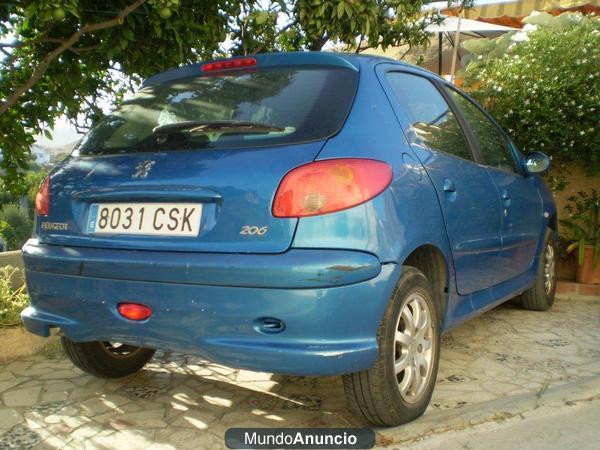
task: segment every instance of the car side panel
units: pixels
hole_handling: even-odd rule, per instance
[[[434,245],[447,255],[449,250],[442,216],[434,189],[422,166],[407,142],[388,102],[372,71],[364,70],[362,74],[354,106],[342,131],[328,141],[317,157],[318,160],[347,157],[370,158],[387,162],[392,167],[394,175],[390,188],[371,201],[350,209],[331,214],[300,219],[292,247],[317,247],[358,249],[376,254],[381,262],[401,262],[410,252],[415,243]]]
[[[537,192],[542,206],[541,215],[541,220],[537,221],[537,230],[531,230],[531,233],[537,232],[533,258],[529,260],[529,265],[524,271],[489,288],[463,297],[460,303],[469,303],[473,309],[464,308],[454,310],[455,314],[446,316],[444,331],[447,331],[484,312],[520,294],[534,285],[539,265],[546,230],[550,228],[555,231],[554,238],[557,239],[557,211],[555,201],[550,191],[540,176],[536,175],[530,175],[525,179],[532,189]]]
[[[536,175],[531,177],[533,183],[537,188],[542,201],[543,211],[542,232],[549,227],[557,231],[557,207],[553,196],[550,190],[540,176]],[[542,243],[540,243],[537,250],[540,250]]]
[[[408,115],[409,105],[405,102],[418,101],[418,97],[411,98],[412,91],[396,92],[398,80],[420,80],[421,86],[429,85],[428,89],[420,91],[422,95],[429,95],[445,102],[447,108],[451,107],[428,77],[417,71],[398,70],[397,65],[383,64],[376,69],[379,79],[386,92],[405,134],[435,187],[444,217],[454,263],[458,292],[462,295],[469,294],[492,286],[494,282],[497,260],[501,250],[501,205],[497,189],[485,169],[474,160],[464,159],[453,154],[427,147],[427,142],[420,143],[419,134],[424,132],[414,127]],[[446,145],[452,145],[454,140],[438,141],[439,149],[447,150]]]
[[[454,282],[454,270],[448,240],[438,199],[430,180],[406,139],[371,66],[371,70],[362,70],[358,90],[353,108],[342,131],[327,142],[316,159],[353,157],[378,159],[389,163],[393,170],[394,177],[389,188],[374,199],[364,204],[336,213],[300,219],[291,248],[323,248],[360,250],[375,254],[382,263],[393,262],[400,264],[417,248],[424,245],[433,245],[441,251],[447,262],[450,295],[446,311],[448,317],[472,313],[472,307],[469,302],[461,303]]]
[[[368,203],[348,210],[325,216],[304,218],[299,221],[292,247],[349,248],[375,253],[382,261],[402,263],[412,251],[422,245],[432,244],[442,251],[448,266],[448,301],[442,330],[447,331],[521,293],[532,286],[534,282],[542,243],[540,238],[535,253],[535,258],[528,270],[513,278],[467,295],[459,295],[456,288],[455,271],[448,238],[439,203],[434,188],[425,171],[406,139],[383,90],[378,83],[373,69],[367,71],[363,68],[359,88],[352,111],[342,131],[327,142],[317,159],[344,157],[361,157],[378,159],[388,162],[394,170],[394,178],[389,189]],[[556,209],[551,195],[539,177],[535,177],[535,183],[543,199],[544,211],[548,213],[541,224],[540,237],[549,223],[549,218],[556,214]]]
[[[487,168],[492,177],[502,199],[502,250],[498,258],[497,280],[495,284],[515,277],[527,271],[534,261],[536,250],[540,235],[540,229],[543,216],[541,199],[539,192],[532,179],[517,173],[508,173],[499,169]]]

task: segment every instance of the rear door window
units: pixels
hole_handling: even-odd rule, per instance
[[[454,89],[446,87],[453,100],[471,128],[478,142],[479,150],[484,163],[489,166],[510,172],[515,171],[515,161],[511,150],[505,137],[497,127],[475,104],[462,94]]]
[[[125,153],[129,152],[198,149],[238,148],[290,144],[320,140],[335,134],[341,127],[351,107],[358,82],[358,73],[350,69],[322,67],[283,68],[257,69],[183,79],[144,88],[98,124],[83,140],[79,148],[80,154]]]
[[[402,72],[388,72],[387,78],[399,102],[406,112],[417,138],[416,144],[453,155],[468,160],[472,160],[472,155],[463,131],[448,104],[434,85],[426,78]]]

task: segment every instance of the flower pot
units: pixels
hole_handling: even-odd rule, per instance
[[[594,247],[590,245],[586,245],[584,249],[584,260],[582,265],[577,264],[576,278],[577,283],[591,284],[600,284],[600,263],[597,264],[595,268],[593,268],[593,261]]]

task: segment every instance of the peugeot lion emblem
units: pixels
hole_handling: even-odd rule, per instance
[[[136,172],[133,174],[132,178],[147,178],[152,168],[156,163],[155,161],[147,160],[137,164],[136,169],[135,167]]]

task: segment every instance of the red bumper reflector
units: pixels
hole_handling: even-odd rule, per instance
[[[212,62],[201,65],[201,71],[206,72],[220,71],[222,70],[242,68],[256,66],[258,61],[254,58],[234,58],[234,59]]]
[[[124,317],[130,320],[135,321],[142,321],[148,319],[152,315],[152,311],[150,307],[141,304],[131,303],[120,303],[117,308],[120,314]]]

